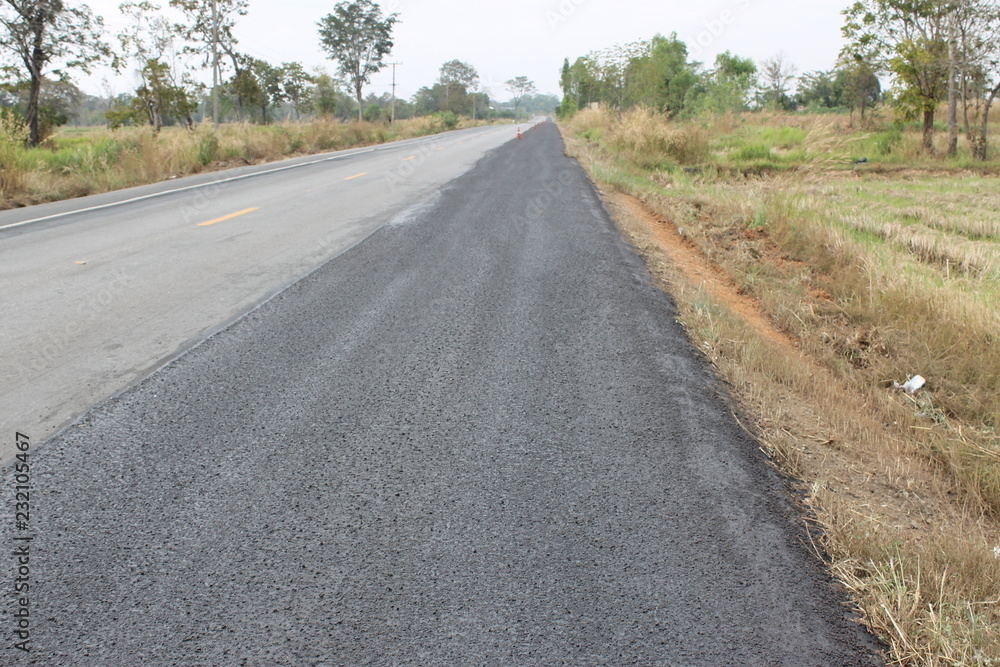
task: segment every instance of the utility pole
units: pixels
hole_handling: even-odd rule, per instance
[[[392,66],[392,90],[391,113],[391,125],[394,131],[395,127],[395,107],[396,69],[396,65],[402,65],[403,63],[392,62],[394,63],[387,63]]]
[[[212,0],[212,39],[213,61],[213,118],[214,128],[218,131],[219,123],[219,107],[218,94],[219,78],[218,33],[218,9],[217,0]]]

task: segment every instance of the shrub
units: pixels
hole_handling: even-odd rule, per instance
[[[893,127],[875,135],[873,142],[874,149],[880,156],[886,156],[892,153],[895,148],[902,144],[903,140],[903,134],[900,128]]]
[[[459,119],[457,115],[450,111],[441,111],[434,115],[440,122],[443,127],[448,130],[452,130],[457,127]]]

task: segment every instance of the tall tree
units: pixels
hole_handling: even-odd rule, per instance
[[[124,57],[118,60],[118,67],[131,63],[137,67],[141,83],[135,93],[144,116],[151,126],[154,134],[158,133],[163,123],[164,115],[173,116],[190,129],[194,125],[191,115],[197,107],[196,96],[200,86],[187,77],[179,76],[170,62],[176,55],[175,39],[177,35],[171,22],[162,15],[160,6],[146,0],[130,1],[120,4],[120,10],[127,20],[127,24],[118,37]]]
[[[873,67],[863,60],[851,58],[841,58],[834,73],[836,85],[841,89],[842,103],[848,107],[851,113],[851,122],[853,126],[853,116],[855,110],[860,110],[862,126],[866,120],[866,111],[880,100],[882,93],[881,83]]]
[[[384,57],[391,51],[393,44],[391,35],[393,27],[398,21],[398,13],[383,16],[380,7],[369,0],[356,0],[352,2],[342,2],[336,5],[333,12],[318,22],[321,46],[331,59],[338,61],[339,71],[351,84],[356,95],[359,121],[363,120],[362,95],[363,86],[370,82],[370,77],[385,66]]]
[[[525,95],[531,95],[537,92],[536,85],[525,76],[518,76],[513,79],[506,81],[505,85],[513,97],[514,105],[514,117],[517,118],[517,112],[521,102]]]
[[[66,70],[76,68],[89,73],[90,66],[101,60],[112,59],[110,47],[102,41],[103,19],[95,17],[87,6],[69,7],[60,0],[4,0],[0,7],[0,21],[4,34],[0,38],[0,47],[14,54],[18,75],[29,81],[28,103],[25,116],[29,131],[29,143],[34,146],[39,143],[39,100],[44,77],[47,73],[63,79]]]
[[[281,70],[281,84],[284,99],[288,101],[291,106],[296,120],[300,118],[300,108],[309,105],[307,101],[311,86],[315,83],[315,77],[306,72],[302,64],[298,62],[282,63]]]
[[[457,113],[464,110],[464,104],[452,104],[452,90],[459,89],[459,98],[464,98],[470,89],[474,88],[479,83],[479,75],[477,71],[472,65],[457,60],[453,60],[443,64],[440,70],[439,81],[445,88],[445,108]]]
[[[974,157],[983,161],[987,160],[988,146],[989,116],[992,105],[1000,94],[1000,4],[995,0],[965,0],[954,5],[950,18],[953,28],[953,51],[958,72],[959,94],[962,101],[962,123]]]
[[[937,108],[947,94],[949,73],[948,54],[948,15],[955,0],[859,0],[844,11],[845,21],[842,31],[849,42],[843,53],[858,61],[872,63],[878,69],[894,74],[899,93],[896,97],[904,116],[923,116],[923,147],[926,152],[933,153],[934,124]]]
[[[629,102],[655,108],[671,116],[676,116],[683,110],[687,96],[698,79],[687,60],[688,52],[686,44],[674,33],[668,38],[657,34],[648,44],[646,52],[634,57],[629,66],[629,76],[635,82],[630,88]]]
[[[236,21],[247,13],[248,0],[169,0],[169,5],[183,12],[184,22],[176,25],[176,29],[190,44],[185,50],[201,57],[203,66],[207,67],[213,64],[214,44],[220,57],[226,60],[233,73],[228,85],[223,84],[222,88],[234,103],[237,119],[242,122],[244,102],[241,91],[244,87],[239,85],[234,87],[232,83],[243,84],[251,74],[247,70],[249,59],[239,52],[234,30]]]
[[[254,99],[261,111],[261,121],[264,125],[268,124],[268,109],[273,106],[277,106],[286,100],[283,85],[283,77],[282,68],[274,66],[264,60],[253,58],[250,62],[249,69],[255,79],[259,93]]]
[[[757,83],[758,74],[757,67],[752,59],[738,56],[727,51],[717,55],[714,68],[705,74],[696,88],[691,107],[692,111],[718,114],[745,111],[748,106],[748,98]]]

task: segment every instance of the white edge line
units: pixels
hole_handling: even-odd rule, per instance
[[[359,155],[433,141],[441,135],[432,135],[431,137],[423,138],[408,143],[394,142],[369,148],[352,153],[332,156],[311,161],[232,177],[141,196],[86,208],[73,210],[0,226],[0,231],[6,230],[50,220],[111,208],[206,187],[214,186],[313,165],[334,160],[343,159]]]
[[[293,169],[374,152],[376,147],[349,154],[333,156],[312,161],[227,178],[223,179],[150,194],[100,205],[64,212],[1,226],[0,231],[54,219],[106,209],[201,188],[224,184],[254,177],[266,175]]]

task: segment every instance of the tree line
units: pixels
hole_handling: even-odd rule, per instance
[[[108,37],[103,21],[84,5],[74,6],[59,0],[1,0],[0,5],[0,50],[6,58],[0,95],[5,125],[15,116],[23,120],[29,145],[35,145],[68,119],[74,108],[94,106],[94,97],[82,94],[70,81],[72,70],[90,73],[97,64],[108,64],[119,74],[136,71],[139,84],[132,91],[117,95],[108,92],[104,118],[112,128],[128,125],[147,125],[157,132],[165,123],[192,127],[198,118],[205,118],[210,97],[218,100],[221,119],[267,123],[280,114],[293,119],[322,115],[373,121],[442,113],[450,125],[460,116],[514,116],[536,106],[553,110],[559,99],[539,95],[527,77],[515,77],[504,84],[512,97],[506,109],[491,99],[473,66],[456,60],[443,64],[438,82],[422,89],[410,100],[397,100],[390,94],[363,96],[373,74],[387,67],[386,58],[393,46],[392,30],[400,19],[398,14],[386,14],[371,0],[343,1],[317,23],[317,40],[338,69],[334,74],[296,62],[273,64],[243,51],[233,31],[239,19],[248,13],[248,0],[168,0],[166,7],[151,0],[127,0],[119,7],[126,26],[116,35]],[[198,75],[210,68],[217,77],[217,86],[207,86]]]
[[[726,51],[710,65],[690,60],[688,46],[674,34],[596,51],[563,64],[560,81],[563,97],[558,113],[568,117],[587,104],[602,103],[619,110],[642,105],[675,118],[758,110],[843,110],[860,114],[862,122],[871,106],[885,103],[901,121],[923,120],[923,149],[933,154],[936,113],[947,102],[949,136],[947,154],[955,155],[960,134],[964,133],[976,158],[986,160],[990,110],[1000,92],[1000,3],[996,0],[860,0],[843,11],[845,45],[832,70],[799,73],[782,52],[759,63]],[[883,91],[883,80],[891,85]]]

